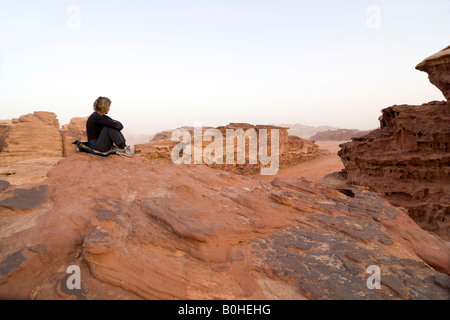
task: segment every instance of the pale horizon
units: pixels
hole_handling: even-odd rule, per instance
[[[424,59],[449,45],[450,35],[450,0],[416,1],[322,1],[318,2],[294,1],[235,0],[223,1],[160,1],[101,2],[77,1],[0,1],[0,119],[6,120],[37,111],[48,111],[56,114],[61,125],[68,124],[71,118],[88,116],[93,112],[92,106],[97,96],[106,96],[113,100],[109,116],[122,122],[128,131],[144,134],[151,134],[184,126],[192,126],[199,121],[205,126],[219,126],[234,122],[257,124],[299,124],[311,126],[331,126],[346,129],[370,130],[379,127],[378,119],[383,108],[403,104],[419,105],[434,100],[444,100],[442,93],[430,83],[426,73],[414,69]]]

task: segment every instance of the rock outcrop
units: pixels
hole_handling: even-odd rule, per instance
[[[443,299],[450,300],[450,248],[448,243],[417,226],[404,209],[391,206],[386,200],[362,187],[351,186],[339,179],[333,187],[314,183],[295,176],[263,182],[250,176],[237,175],[200,165],[177,165],[158,159],[148,160],[142,157],[127,158],[113,155],[107,158],[79,153],[62,160],[48,174],[48,179],[41,183],[19,188],[8,186],[0,193],[0,216],[2,220],[0,239],[0,298],[15,299]],[[381,269],[381,289],[373,290],[367,288],[368,268],[374,264]],[[80,268],[80,289],[68,287],[69,266]],[[333,176],[323,182],[333,185]]]
[[[211,167],[240,174],[248,175],[260,173],[263,165],[259,160],[256,164],[251,164],[249,160],[249,145],[250,139],[246,138],[244,142],[245,158],[245,164],[238,163],[238,147],[241,146],[236,138],[234,148],[227,146],[227,130],[247,132],[250,130],[254,130],[256,134],[256,143],[259,144],[259,134],[261,129],[265,129],[267,133],[267,143],[268,155],[271,155],[271,130],[278,130],[279,138],[279,167],[283,168],[297,164],[301,162],[313,159],[327,152],[321,151],[317,145],[312,141],[306,140],[296,136],[289,136],[287,127],[283,127],[263,125],[252,125],[244,123],[231,123],[225,126],[220,126],[214,129],[218,130],[221,134],[223,142],[222,148],[223,152],[222,163],[215,162],[207,165]],[[171,159],[172,149],[181,141],[172,141],[171,138],[173,130],[157,133],[151,142],[144,144],[135,145],[135,152],[140,155],[148,159]],[[181,127],[188,131],[191,136],[191,163],[194,163],[194,127]],[[202,155],[206,149],[215,138],[211,137],[208,139],[202,139]],[[227,162],[226,153],[230,151],[233,155],[234,163]],[[202,136],[206,136],[207,130],[214,128],[209,127],[202,127]]]
[[[0,166],[7,166],[15,162],[25,160],[49,157],[61,157],[63,153],[62,139],[59,130],[59,123],[55,114],[51,112],[41,112],[43,111],[24,115],[19,118],[0,122]]]
[[[440,89],[447,100],[450,100],[450,46],[449,46],[437,53],[427,58],[416,66],[416,69],[423,71],[428,73],[430,82]]]
[[[47,171],[56,165],[58,161],[77,151],[77,148],[71,143],[76,140],[86,140],[86,134],[85,123],[87,118],[73,118],[69,125],[63,125],[61,129],[56,114],[51,112],[37,111],[32,114],[27,114],[16,119],[0,121],[0,177],[6,180],[13,185],[18,185],[37,182],[45,180]]]
[[[311,140],[316,141],[342,141],[351,140],[352,138],[356,138],[367,135],[371,130],[366,131],[362,131],[355,129],[340,129],[336,130],[332,130],[322,131],[317,133],[310,138]]]
[[[148,159],[163,159],[171,161],[171,157],[172,149],[180,142],[171,140],[173,130],[168,130],[156,133],[150,141],[145,143],[139,144],[134,145],[134,152]],[[188,131],[193,138],[194,132],[194,127],[184,126],[178,129],[183,129]],[[202,134],[206,130],[212,127],[202,127]]]
[[[83,141],[87,141],[86,126],[86,122],[88,117],[75,117],[70,120],[70,123],[62,126],[60,130],[61,135],[63,144],[63,156],[66,157],[78,151],[78,148],[72,143],[76,140]]]
[[[357,138],[349,143],[341,145],[342,149],[339,153],[348,174],[348,178],[352,183],[369,187],[387,198],[392,204],[407,208],[411,217],[423,228],[435,232],[445,239],[450,240],[450,102],[440,102],[434,101],[420,106],[396,105],[382,110],[382,115],[380,119],[380,128],[363,137]],[[429,73],[431,82],[440,88],[447,98],[450,79],[449,47],[439,53],[427,59],[416,67]]]

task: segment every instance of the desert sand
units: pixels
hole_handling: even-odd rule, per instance
[[[317,182],[329,174],[341,171],[344,167],[341,158],[337,155],[340,149],[339,145],[349,141],[315,141],[319,148],[323,150],[329,151],[329,153],[308,161],[300,163],[294,166],[280,169],[276,176],[281,178],[303,177],[309,180]],[[270,176],[257,176],[256,179],[264,180],[268,181],[274,178]]]

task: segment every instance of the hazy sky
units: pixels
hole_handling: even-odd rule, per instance
[[[396,104],[415,104],[444,99],[440,91],[429,83],[426,74],[414,69],[420,61],[450,44],[450,0],[329,1],[271,0],[192,0],[126,1],[0,0],[0,119],[10,119],[35,111],[51,111],[56,113],[61,124],[68,123],[72,117],[89,116],[94,100],[99,96],[109,97],[112,101],[110,116],[121,121],[126,128],[143,133],[151,133],[184,125],[193,126],[195,120],[211,126],[225,125],[231,122],[246,122],[254,124],[287,123],[300,123],[308,125],[331,125],[344,128],[371,129],[377,127],[381,109]]]

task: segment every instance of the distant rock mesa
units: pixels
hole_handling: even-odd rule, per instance
[[[279,167],[283,168],[297,164],[300,162],[313,159],[327,152],[320,150],[318,146],[312,141],[289,135],[287,127],[272,126],[266,125],[252,125],[245,123],[231,123],[227,125],[214,128],[222,132],[223,144],[223,164],[216,163],[207,165],[211,167],[240,174],[248,175],[260,173],[261,163],[253,164],[249,164],[249,139],[245,139],[244,145],[245,151],[245,164],[238,164],[237,161],[237,141],[233,150],[227,147],[227,143],[226,134],[227,130],[237,130],[241,129],[245,132],[250,129],[255,130],[256,134],[256,141],[259,141],[259,133],[261,129],[267,130],[267,138],[268,154],[271,154],[271,139],[271,130],[279,130]],[[171,140],[172,130],[156,134],[152,141],[144,144],[135,145],[135,152],[140,155],[148,159],[171,159],[172,148],[180,142]],[[226,153],[230,151],[234,154],[234,163],[227,163],[226,158]],[[202,153],[211,142],[202,140]],[[194,127],[181,127],[190,132],[192,137],[194,134]],[[212,127],[202,127],[203,134]],[[194,150],[194,138],[191,139],[191,150]]]

